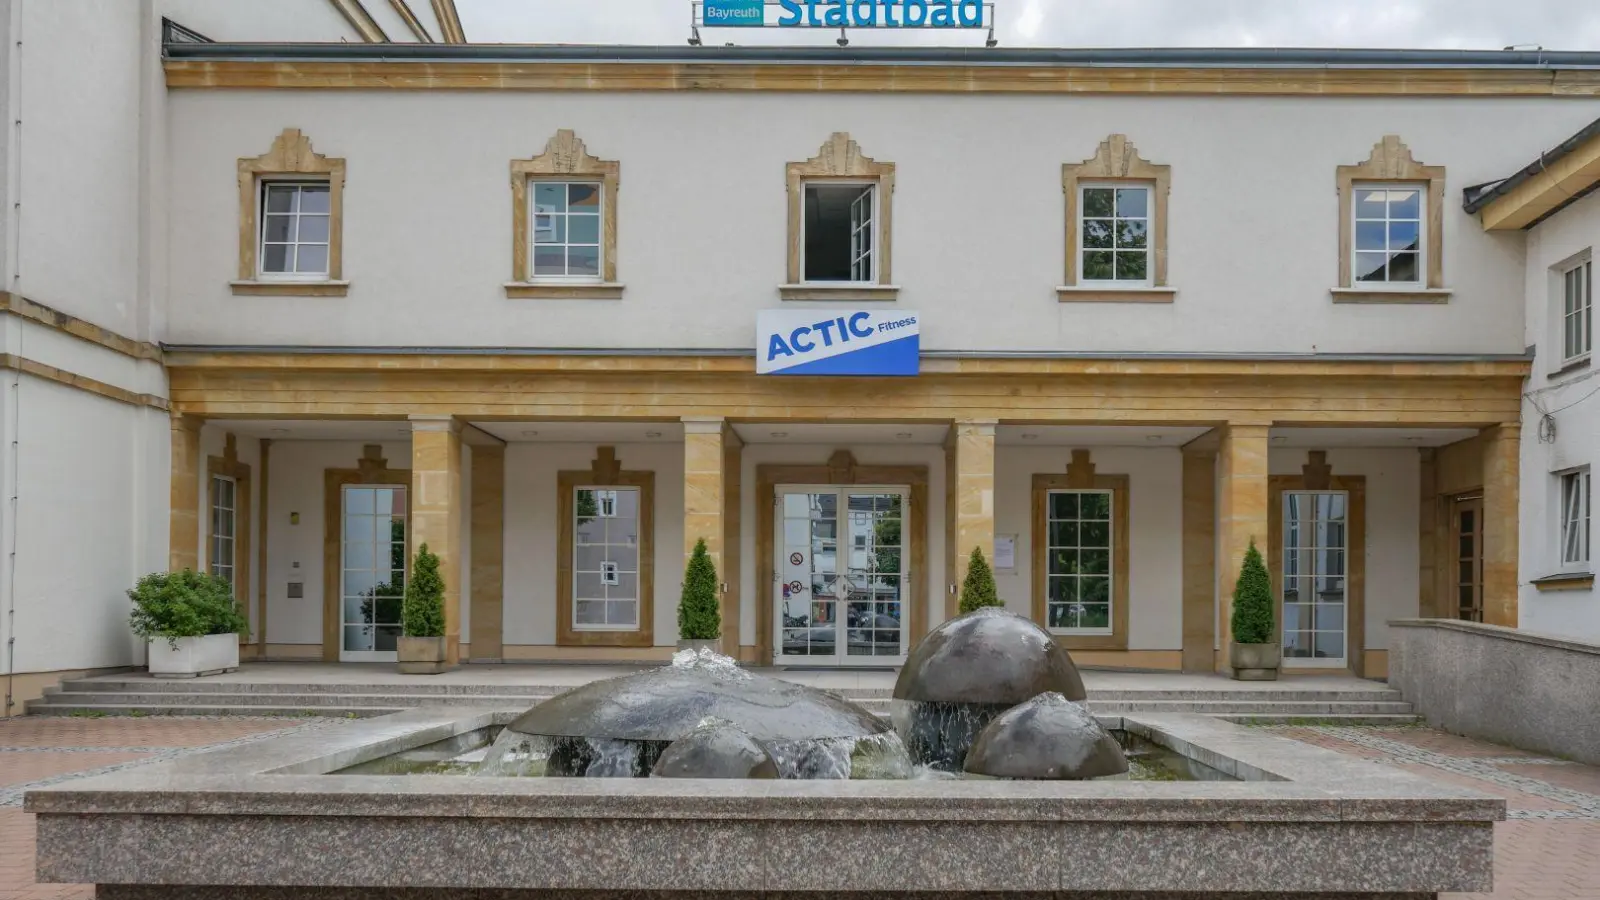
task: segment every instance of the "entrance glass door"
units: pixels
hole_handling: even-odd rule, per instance
[[[1465,621],[1483,622],[1482,583],[1482,534],[1481,530],[1482,504],[1481,497],[1462,497],[1453,501],[1452,526],[1455,563],[1453,574],[1458,618]]]
[[[907,651],[902,627],[910,577],[903,527],[909,496],[904,488],[785,487],[778,490],[774,601],[777,608],[775,661],[780,664],[867,665],[888,666],[903,662]]]
[[[1347,665],[1347,621],[1348,599],[1347,566],[1347,493],[1342,491],[1300,492],[1283,493],[1283,546],[1284,552],[1282,586],[1283,658],[1291,666],[1340,668]]]
[[[401,632],[401,612],[407,572],[406,525],[406,487],[393,485],[351,485],[342,488],[341,593],[341,661],[394,661]]]

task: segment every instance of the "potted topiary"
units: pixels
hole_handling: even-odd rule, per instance
[[[677,649],[710,650],[720,653],[721,620],[717,574],[714,563],[708,553],[705,541],[702,537],[697,542],[687,564],[678,611],[679,640]]]
[[[398,639],[397,653],[399,672],[406,674],[440,674],[448,669],[444,614],[445,583],[439,571],[439,559],[424,542],[419,548],[414,560],[410,579],[406,587],[402,610],[403,636]]]
[[[1274,613],[1270,579],[1261,555],[1252,539],[1245,556],[1234,592],[1231,619],[1232,644],[1230,650],[1230,664],[1235,680],[1264,681],[1277,680],[1281,659],[1281,643],[1275,640]]]
[[[975,547],[970,554],[967,572],[963,582],[959,599],[959,613],[964,614],[986,607],[1003,607],[1003,602],[998,599],[996,586],[993,573],[980,548]]]
[[[236,670],[239,666],[239,635],[249,635],[249,623],[236,604],[232,584],[206,573],[187,570],[145,575],[127,594],[134,606],[129,622],[134,633],[148,642],[148,668],[155,677],[192,677]]]

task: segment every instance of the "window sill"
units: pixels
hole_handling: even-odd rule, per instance
[[[793,301],[897,301],[900,289],[898,285],[830,284],[785,284],[778,287],[780,299]]]
[[[1591,363],[1591,356],[1585,355],[1563,363],[1557,368],[1547,373],[1547,378],[1552,379],[1559,378],[1590,367]]]
[[[1449,289],[1362,289],[1341,287],[1331,289],[1333,303],[1371,304],[1444,304],[1448,302],[1453,292]]]
[[[593,300],[621,300],[625,285],[621,283],[543,283],[511,282],[504,285],[505,292],[507,299],[570,299]]]
[[[1174,303],[1177,289],[1168,287],[1108,288],[1077,285],[1079,286],[1058,286],[1056,290],[1059,302],[1167,304]]]
[[[229,283],[234,296],[295,296],[340,297],[347,296],[350,281],[262,281],[237,280]]]
[[[1542,592],[1584,590],[1593,590],[1595,578],[1594,573],[1566,573],[1535,579],[1531,582],[1538,591]]]

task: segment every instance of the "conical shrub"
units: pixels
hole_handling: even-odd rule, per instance
[[[1003,605],[997,596],[997,589],[993,573],[980,548],[974,547],[970,555],[967,572],[963,582],[960,596],[959,611],[963,614],[985,607],[998,607]]]
[[[410,579],[406,587],[402,612],[404,634],[408,637],[443,637],[445,632],[444,605],[445,584],[439,570],[440,558],[429,551],[425,542],[420,546],[414,559]]]
[[[1234,642],[1242,644],[1274,643],[1274,614],[1270,578],[1261,555],[1252,538],[1245,556],[1233,594],[1231,629]]]
[[[709,641],[719,639],[721,632],[721,619],[716,568],[707,550],[705,541],[702,537],[697,542],[687,565],[678,611],[679,637],[683,640]]]

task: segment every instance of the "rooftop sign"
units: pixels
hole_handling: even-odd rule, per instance
[[[757,313],[757,374],[808,375],[907,376],[918,375],[920,351],[919,313],[900,310],[836,312],[829,310],[764,310]]]
[[[699,24],[704,27],[768,27],[767,12],[769,6],[777,11],[775,26],[785,28],[896,28],[979,29],[988,27],[984,14],[986,6],[992,10],[992,0],[702,0]]]

